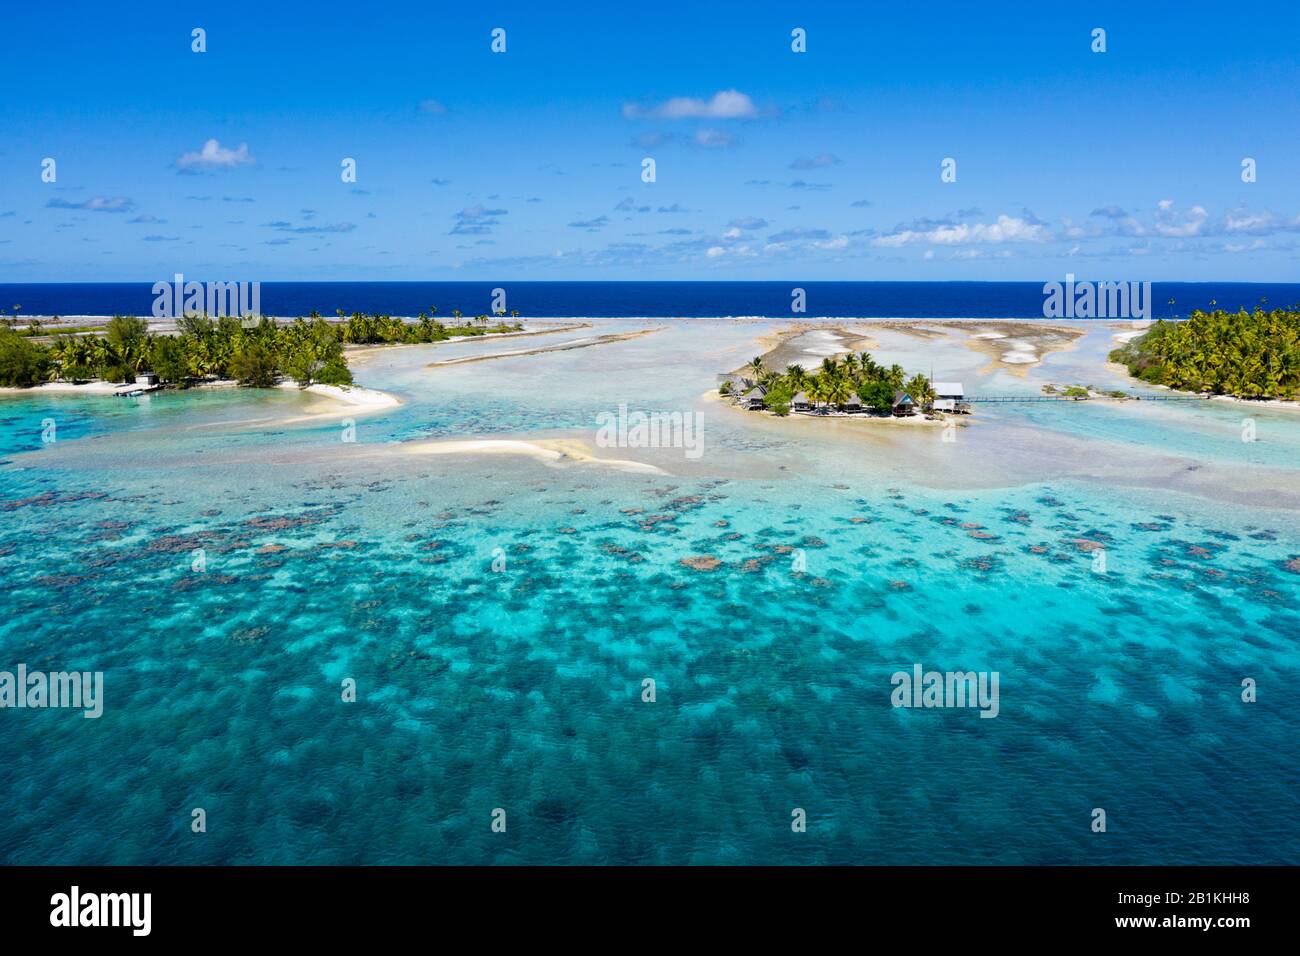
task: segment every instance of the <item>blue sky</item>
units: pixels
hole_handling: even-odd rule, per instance
[[[1300,270],[1300,5],[1179,3],[654,3],[635,4],[314,4],[174,3],[8,5],[0,32],[0,281],[150,280],[171,277],[241,280],[328,279],[1054,279],[1058,278],[1296,280]],[[791,52],[791,29],[807,30],[807,53]],[[206,29],[207,53],[191,52],[192,28]],[[340,181],[343,158],[356,159],[357,183]],[[506,29],[506,53],[490,52],[494,27]],[[956,159],[957,182],[941,182],[940,162]],[[1091,52],[1093,28],[1106,29],[1106,53]],[[1257,182],[1242,182],[1243,157],[1257,161]],[[641,182],[642,158],[656,160],[656,182]],[[43,158],[56,160],[57,181],[41,182]]]

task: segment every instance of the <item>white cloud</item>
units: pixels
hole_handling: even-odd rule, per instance
[[[1258,213],[1254,214],[1238,211],[1225,214],[1225,229],[1229,232],[1248,232],[1271,226],[1273,221],[1272,215],[1268,213]]]
[[[183,153],[176,161],[176,166],[182,169],[226,169],[254,164],[255,160],[250,154],[246,143],[241,143],[237,149],[222,147],[216,138],[206,140],[201,150]]]
[[[1248,244],[1244,243],[1228,243],[1223,246],[1224,251],[1233,254],[1250,251],[1256,251],[1267,247],[1267,244],[1261,239],[1257,239]]]
[[[1050,237],[1047,227],[1041,223],[1031,222],[1023,218],[1000,215],[993,224],[976,223],[972,224],[961,223],[943,224],[924,230],[905,229],[872,240],[873,246],[894,248],[912,244],[961,245],[980,243],[1024,242],[1046,242]]]
[[[758,115],[758,110],[749,96],[734,89],[716,92],[709,100],[689,97],[675,97],[655,107],[647,108],[631,103],[624,104],[622,111],[625,118],[652,117],[667,119],[689,119],[693,118],[722,119],[752,118]]]
[[[1276,215],[1268,210],[1258,213],[1251,213],[1241,208],[1228,212],[1224,215],[1223,228],[1226,233],[1264,235],[1276,232],[1288,232],[1300,230],[1300,215],[1288,219]]]
[[[1161,200],[1158,204],[1157,220],[1154,227],[1157,234],[1166,237],[1190,237],[1200,235],[1208,221],[1208,213],[1204,207],[1195,204],[1186,214],[1180,215],[1174,210],[1171,200]]]

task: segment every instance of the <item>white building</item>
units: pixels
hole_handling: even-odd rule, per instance
[[[963,387],[961,383],[947,382],[935,382],[932,386],[934,394],[933,409],[937,411],[956,412],[958,403],[965,404]],[[962,410],[968,410],[969,406],[965,406]]]

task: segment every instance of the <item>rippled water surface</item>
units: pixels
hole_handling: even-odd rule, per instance
[[[147,401],[29,396],[0,402],[6,464],[0,467],[0,668],[103,670],[107,702],[98,721],[68,710],[0,710],[0,859],[10,863],[1295,863],[1299,857],[1296,688],[1300,672],[1300,541],[1294,509],[1244,490],[1300,466],[1299,416],[1257,412],[1260,443],[1242,448],[1239,407],[1086,404],[990,407],[946,446],[934,430],[845,437],[814,422],[778,423],[722,408],[703,395],[752,354],[760,326],[729,324],[664,330],[616,345],[426,369],[428,361],[505,346],[484,342],[381,352],[358,365],[358,380],[403,397],[402,408],[356,419],[356,443],[342,443],[339,419],[273,426],[235,423],[299,413],[311,401],[294,394],[163,394]],[[465,436],[594,435],[594,416],[623,402],[644,409],[702,409],[707,451],[697,466],[650,474],[497,455],[413,456],[398,443]],[[1110,334],[1101,329],[1021,380],[961,346],[882,337],[881,350],[990,391],[1026,390],[1096,368]],[[891,708],[891,674],[923,667],[1000,673],[1000,711]],[[1098,475],[1102,466],[1145,477],[1120,484]],[[1089,832],[1094,807],[1107,810],[1108,833]],[[40,444],[44,419],[59,423],[55,446]],[[208,832],[191,833],[192,808],[206,809]],[[493,808],[507,810],[507,833],[490,831]],[[808,812],[807,833],[791,832],[794,807]],[[1202,483],[1171,491],[1161,472]],[[1257,682],[1258,701],[1242,702],[1242,678]],[[343,679],[356,680],[357,702],[341,701]],[[689,557],[716,559],[712,571],[682,564]],[[655,680],[656,701],[643,702],[643,679]]]

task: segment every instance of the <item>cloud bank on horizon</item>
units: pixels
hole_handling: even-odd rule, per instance
[[[1293,122],[1300,63],[1270,42],[1300,25],[1291,4],[1256,4],[1250,16],[1226,18],[1209,2],[1150,12],[1115,3],[983,12],[954,3],[913,10],[801,10],[767,2],[731,11],[679,6],[546,15],[526,6],[446,14],[407,4],[366,12],[349,23],[296,3],[274,11],[226,5],[180,25],[169,7],[147,2],[127,11],[81,11],[74,29],[32,8],[8,13],[10,92],[0,104],[0,281],[142,280],[175,273],[256,279],[1054,279],[1066,272],[1099,278],[1289,280],[1300,274],[1300,127]]]

